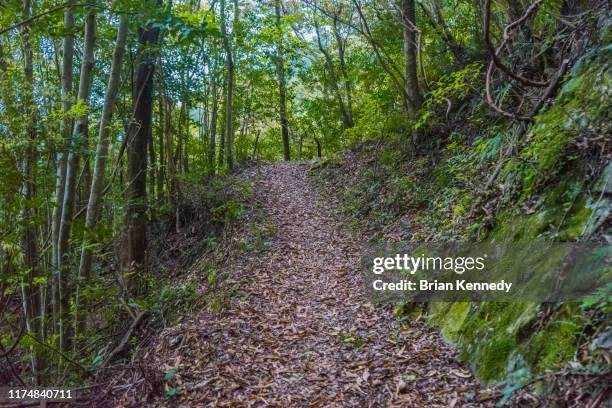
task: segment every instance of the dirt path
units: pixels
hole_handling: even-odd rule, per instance
[[[236,272],[249,277],[240,289],[248,294],[217,315],[196,318],[172,330],[180,339],[164,348],[174,348],[173,354],[178,356],[163,363],[176,369],[176,375],[192,385],[173,399],[177,405],[314,407],[325,406],[375,407],[386,406],[426,407],[464,405],[467,395],[478,390],[468,371],[456,362],[454,351],[443,343],[438,335],[421,322],[411,322],[401,325],[388,309],[374,308],[363,294],[357,270],[359,263],[359,245],[339,229],[329,210],[331,203],[325,203],[310,185],[306,175],[307,165],[296,163],[277,163],[252,168],[245,173],[254,181],[255,197],[277,230],[268,252],[261,256],[245,256],[236,262]],[[160,362],[166,358],[160,351]]]

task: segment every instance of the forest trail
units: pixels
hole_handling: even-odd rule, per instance
[[[457,362],[455,351],[444,343],[438,334],[419,321],[399,322],[388,308],[374,308],[365,296],[358,271],[360,252],[359,245],[340,229],[327,203],[310,185],[306,174],[308,165],[293,162],[256,165],[242,173],[254,183],[254,196],[277,231],[267,252],[259,256],[247,255],[232,263],[232,269],[246,277],[241,282],[240,291],[248,295],[234,301],[220,313],[190,318],[165,333],[164,338],[175,344],[160,344],[154,357],[157,362],[175,370],[176,376],[191,384],[172,399],[178,405],[315,407],[324,406],[405,406],[409,407],[460,406],[466,402],[466,395],[479,395],[478,386],[469,372]]]

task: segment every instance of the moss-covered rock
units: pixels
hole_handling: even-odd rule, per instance
[[[528,133],[529,145],[521,154],[519,167],[523,177],[523,196],[528,196],[536,189],[553,178],[563,169],[567,162],[576,159],[571,155],[565,154],[569,144],[579,134],[596,130],[601,123],[609,123],[612,110],[612,76],[609,71],[608,61],[612,58],[612,45],[593,50],[579,60],[570,73],[570,79],[566,82],[552,107],[536,117],[535,123]]]
[[[536,334],[524,347],[526,354],[527,361],[539,371],[547,369],[557,368],[562,364],[572,359],[576,351],[577,339],[578,335],[581,331],[582,325],[580,321],[566,320],[555,320],[549,322],[547,326]]]
[[[483,240],[497,243],[546,241],[571,242],[589,234],[612,210],[607,180],[612,179],[612,166],[602,182],[590,183],[591,169],[601,170],[602,164],[576,147],[577,142],[592,134],[609,134],[612,111],[612,78],[609,69],[612,45],[593,50],[578,61],[567,75],[560,93],[549,107],[541,112],[527,130],[513,157],[509,158],[497,180],[500,196],[481,204],[481,184],[496,166],[509,142],[509,124],[503,121],[487,122],[482,114],[467,116],[473,125],[478,125],[478,133],[468,129],[452,129],[434,164],[430,157],[418,156],[409,160],[399,153],[397,146],[371,149],[345,159],[338,174],[351,175],[342,179],[340,191],[344,191],[345,213],[360,223],[383,226],[408,218],[407,234],[397,234],[416,242],[434,240]],[[469,363],[480,380],[494,382],[519,369],[533,376],[573,359],[578,338],[587,324],[582,318],[582,311],[574,304],[551,310],[554,306],[524,301],[520,302],[456,303],[433,302],[427,306],[430,324],[439,328],[445,339],[458,345],[461,358]],[[553,271],[566,254],[560,247],[558,256],[550,256],[526,247],[519,253],[514,253],[512,257],[527,260],[535,268],[532,287],[541,286],[542,270]],[[572,278],[591,283],[597,273],[585,269]],[[513,272],[511,258],[500,261],[499,270]],[[354,161],[364,162],[363,171],[355,171]],[[474,204],[480,204],[486,214],[481,214]]]
[[[509,162],[503,172],[506,182],[520,184],[522,197],[519,202],[497,213],[494,221],[495,227],[488,237],[495,242],[528,242],[546,240],[572,241],[582,237],[594,211],[584,188],[584,174],[576,167],[566,166],[568,160],[574,160],[565,153],[571,141],[585,129],[596,126],[609,119],[612,83],[607,64],[612,48],[606,47],[590,53],[572,71],[558,98],[550,109],[538,116],[534,124],[528,131],[528,144],[519,157]],[[557,367],[573,358],[576,348],[577,337],[586,324],[577,305],[568,303],[542,321],[539,315],[541,305],[532,302],[488,303],[473,304],[463,302],[452,304],[430,304],[431,324],[439,327],[446,340],[458,344],[461,358],[470,363],[479,379],[486,382],[500,380],[520,365],[533,374]],[[549,271],[563,256],[540,259],[539,255],[526,252],[513,256],[536,257],[529,263]],[[539,198],[527,200],[539,188]],[[501,262],[497,268],[512,267]],[[544,182],[548,186],[542,192]],[[543,277],[534,274],[538,280]]]

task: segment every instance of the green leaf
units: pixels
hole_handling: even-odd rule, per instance
[[[175,370],[173,369],[169,369],[165,374],[164,379],[168,382],[172,382],[175,377]]]

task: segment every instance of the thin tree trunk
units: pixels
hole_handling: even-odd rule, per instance
[[[322,149],[321,144],[318,138],[316,137],[314,137],[315,143],[316,143],[317,151],[317,157],[320,158],[322,157]]]
[[[177,144],[176,149],[174,153],[174,161],[176,165],[177,172],[180,173],[183,169],[183,158],[182,154],[183,148],[183,132],[184,124],[185,108],[185,104],[182,100],[181,105],[179,112],[177,134]]]
[[[149,190],[148,194],[149,198],[154,205],[156,195],[155,192],[156,186],[157,164],[155,157],[155,153],[153,131],[149,136],[148,141],[147,140],[148,145],[149,163]],[[154,220],[155,218],[155,212],[154,214],[155,204],[151,209],[151,215]]]
[[[22,280],[22,293],[26,323],[26,328],[29,332],[42,337],[43,333],[41,333],[42,321],[40,317],[41,307],[39,289],[42,286],[32,283],[39,274],[39,255],[37,239],[37,229],[34,221],[36,210],[32,202],[35,195],[35,170],[37,155],[36,143],[37,133],[36,126],[37,118],[34,94],[33,54],[29,27],[24,26],[21,31],[21,36],[23,47],[23,58],[25,82],[24,86],[23,103],[26,113],[26,133],[27,143],[21,165],[21,171],[23,179],[21,187],[21,194],[24,200],[21,215],[21,220],[23,224],[22,242],[24,262],[29,272]],[[40,383],[39,360],[33,351],[32,356],[32,370],[37,383]],[[31,16],[31,0],[23,0],[23,10],[27,16]]]
[[[159,160],[157,180],[157,200],[160,205],[164,202],[164,188],[165,176],[164,167],[165,169],[164,160],[165,156],[164,147],[165,123],[164,106],[163,99],[163,95],[160,91],[159,100],[159,135],[158,139],[159,151]]]
[[[213,103],[212,107],[210,123],[210,141],[208,154],[209,172],[214,175],[215,172],[216,143],[217,126],[218,108],[218,92],[217,77],[213,77],[217,74],[213,71],[212,86],[212,103]]]
[[[346,97],[346,108],[348,116],[348,120],[349,128],[354,126],[352,95],[352,85],[346,65],[345,53],[346,47],[346,39],[342,40],[338,27],[338,17],[334,15],[333,24],[333,31],[337,46],[340,69],[343,77],[343,81]]]
[[[224,150],[225,161],[230,171],[232,171],[234,166],[233,148],[234,142],[233,113],[233,103],[235,76],[235,70],[232,44],[232,40],[227,29],[226,14],[225,8],[226,4],[225,0],[221,0],[221,27],[226,58],[227,80],[225,98],[225,127],[225,132],[224,136],[225,142],[225,152]],[[234,31],[237,23],[238,10],[237,0],[234,3]]]
[[[191,126],[190,128],[191,121],[189,113],[190,113],[190,107],[185,97],[184,106],[185,106],[184,113],[183,135],[181,147],[180,151],[181,153],[181,162],[183,174],[187,174],[189,171],[189,162],[187,150],[186,146],[188,145],[191,134],[190,133]]]
[[[324,57],[325,63],[330,76],[330,84],[335,97],[339,106],[343,124],[345,129],[347,129],[353,126],[351,115],[350,115],[340,90],[339,83],[335,70],[331,56],[324,46],[321,37],[320,28],[315,15],[314,22],[318,47]]]
[[[258,144],[260,136],[261,130],[258,129],[257,131],[255,140],[253,150],[253,158],[256,159],[257,157],[257,152]]]
[[[403,44],[405,71],[405,92],[408,104],[407,107],[410,115],[413,119],[422,105],[423,99],[419,87],[417,75],[417,65],[418,63],[416,55],[417,43],[416,36],[417,32],[416,28],[415,5],[415,0],[402,0],[403,37]]]
[[[67,302],[63,299],[66,295],[62,286],[59,267],[61,254],[59,247],[59,239],[63,198],[65,185],[67,162],[67,148],[71,135],[70,119],[66,117],[60,121],[60,132],[62,139],[57,155],[56,192],[56,204],[54,208],[52,219],[52,253],[51,264],[54,279],[52,300],[55,318],[58,325],[57,329],[60,336],[60,350],[64,349],[64,335],[63,319],[61,318],[66,312],[61,306]],[[64,13],[64,28],[66,33],[63,39],[63,49],[61,81],[61,90],[62,110],[65,112],[69,111],[72,105],[72,100],[70,95],[72,91],[73,77],[74,40],[72,32],[74,25],[74,14],[71,6],[75,4],[75,0],[69,0]]]
[[[83,146],[83,140],[88,131],[88,117],[86,113],[77,119],[73,131],[67,164],[66,177],[60,227],[58,248],[61,255],[59,265],[62,287],[64,292],[62,307],[64,314],[61,318],[68,321],[67,313],[69,309],[69,285],[68,278],[71,268],[70,257],[66,256],[70,252],[69,243],[76,191],[76,178],[79,166],[80,151]],[[94,12],[90,12],[86,17],[83,55],[79,82],[78,99],[87,105],[89,99],[92,73],[94,65],[94,51],[96,27]],[[75,303],[78,316],[78,290],[80,283],[77,279],[77,289]],[[66,344],[71,340],[65,332]],[[68,329],[67,323],[63,328]],[[78,322],[77,326],[83,327]]]
[[[374,39],[371,32],[367,21],[358,0],[352,0],[358,13],[363,29],[359,31],[367,40],[370,44],[379,63],[383,69],[389,76],[399,92],[402,96],[404,104],[408,110],[408,98],[405,87],[405,81],[400,71],[384,51]]]
[[[226,125],[226,121],[224,119],[221,123],[220,141],[218,161],[218,166],[219,170],[223,170],[225,155],[225,143],[226,139],[225,137],[226,131],[225,129]],[[222,96],[223,94],[225,99],[227,84],[227,75],[224,79],[222,90]],[[222,118],[225,118],[227,107],[224,101],[222,113],[223,112]]]
[[[286,93],[286,83],[284,67],[284,56],[281,21],[281,0],[275,0],[275,22],[279,37],[278,39],[276,60],[279,91],[279,105],[280,115],[281,133],[283,145],[284,160],[289,161],[290,159],[289,130],[288,125]]]
[[[111,64],[111,68],[100,121],[97,146],[91,187],[86,214],[85,230],[79,268],[79,276],[88,283],[91,274],[93,231],[98,222],[104,185],[104,177],[108,153],[111,128],[110,128],[113,111],[119,89],[121,71],[129,24],[128,15],[121,15]]]
[[[172,120],[172,107],[168,98],[164,95],[165,117],[165,134],[166,138],[165,143],[165,154],[167,162],[167,179],[168,203],[174,210],[178,205],[178,183],[176,177],[176,165],[174,160],[173,149]]]

